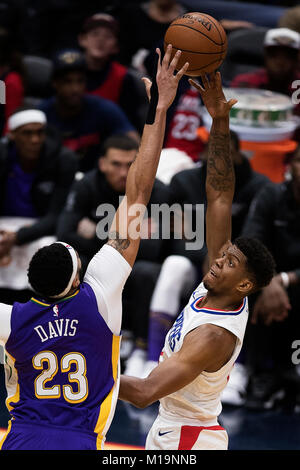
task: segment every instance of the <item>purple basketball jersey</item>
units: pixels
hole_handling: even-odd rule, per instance
[[[92,289],[86,282],[72,296],[51,304],[35,297],[25,304],[14,303],[11,320],[11,333],[6,345],[7,358],[6,371],[6,381],[8,396],[6,403],[14,422],[63,427],[66,431],[70,430],[95,434],[97,438],[97,447],[101,448],[114,413],[118,393],[119,377],[119,353],[120,337],[113,334],[108,327],[99,312],[95,295]]]

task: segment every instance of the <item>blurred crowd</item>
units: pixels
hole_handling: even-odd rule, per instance
[[[105,203],[117,208],[124,193],[128,171],[137,151],[148,107],[148,100],[142,77],[152,78],[156,63],[155,47],[163,48],[163,38],[170,21],[188,11],[204,11],[220,21],[228,35],[228,53],[221,70],[225,87],[268,90],[291,97],[294,91],[293,82],[300,79],[300,6],[297,1],[242,2],[221,0],[206,2],[201,1],[149,0],[144,2],[56,0],[0,0],[0,79],[5,83],[6,101],[0,108],[0,303],[26,302],[32,295],[27,279],[28,262],[35,250],[57,238],[69,243],[79,252],[84,270],[92,257],[107,240],[96,231],[106,214],[97,208]],[[243,350],[234,368],[222,398],[224,404],[260,409],[284,406],[296,411],[300,404],[300,368],[292,360],[294,341],[300,339],[300,163],[299,132],[297,128],[289,140],[295,145],[284,156],[281,182],[272,180],[271,172],[258,170],[244,150],[239,133],[231,130],[231,142],[236,178],[236,186],[232,211],[233,239],[241,234],[261,239],[273,253],[277,266],[277,273],[268,287],[250,299],[251,312]],[[122,367],[125,374],[143,377],[149,373],[158,361],[165,335],[193,290],[201,280],[205,270],[206,248],[186,250],[186,240],[151,236],[158,228],[149,211],[143,227],[143,235],[137,259],[123,293]],[[200,97],[185,77],[180,83],[178,95],[169,111],[163,151],[150,204],[191,205],[194,216],[200,204],[205,205],[206,152],[208,136]],[[299,104],[293,109],[296,120],[300,113]],[[275,165],[276,154],[268,163]]]

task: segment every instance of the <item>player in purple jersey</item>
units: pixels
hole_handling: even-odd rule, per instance
[[[145,79],[147,94],[151,95],[149,112],[136,158],[128,173],[125,196],[114,218],[107,242],[90,262],[82,283],[80,277],[81,262],[75,250],[64,242],[57,242],[38,251],[31,260],[28,272],[28,279],[36,295],[26,304],[16,303],[12,306],[0,304],[0,341],[5,345],[6,357],[5,365],[7,394],[6,404],[11,414],[8,431],[0,444],[0,448],[7,450],[66,450],[103,449],[106,434],[113,416],[119,388],[119,354],[122,304],[122,290],[136,258],[140,241],[139,230],[130,231],[130,224],[136,222],[136,212],[131,209],[136,203],[141,221],[151,193],[157,169],[165,131],[166,114],[175,97],[179,81],[187,69],[188,63],[175,75],[175,70],[181,51],[171,60],[171,46],[169,46],[162,61],[159,49],[156,82],[152,87],[149,80]]]

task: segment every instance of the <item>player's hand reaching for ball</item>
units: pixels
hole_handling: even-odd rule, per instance
[[[159,48],[155,49],[158,56],[156,79],[158,94],[157,108],[164,109],[168,109],[172,103],[177,93],[178,83],[189,67],[189,63],[185,63],[183,67],[174,75],[182,51],[177,51],[172,60],[171,58],[172,50],[172,45],[168,45],[162,61],[161,58],[161,52]],[[151,95],[151,87],[152,83],[149,79],[144,77],[143,80],[145,85],[148,98],[150,101]]]
[[[208,112],[213,119],[228,117],[231,109],[238,101],[234,99],[226,100],[222,87],[221,76],[220,72],[215,73],[211,74],[207,77],[206,75],[201,76],[202,84],[202,87],[199,83],[192,79],[189,79],[189,83],[198,90],[202,98],[204,104]]]

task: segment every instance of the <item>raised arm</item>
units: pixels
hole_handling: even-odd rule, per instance
[[[221,248],[227,241],[231,239],[231,219],[232,201],[234,193],[235,183],[234,169],[230,149],[229,115],[231,107],[238,101],[233,99],[227,102],[222,89],[221,76],[219,72],[209,76],[209,81],[206,76],[202,76],[203,87],[192,79],[188,81],[200,92],[203,102],[212,118],[212,123],[208,146],[206,186],[207,203],[206,220],[206,241],[208,252],[209,266],[218,255]]]
[[[171,57],[172,46],[168,46],[167,50],[161,62],[160,50],[157,48],[158,60],[156,79],[157,87],[156,92],[151,86],[151,95],[150,108],[153,112],[153,122],[148,118],[144,127],[140,147],[138,151],[137,156],[130,169],[127,177],[126,188],[126,194],[119,207],[112,224],[110,231],[108,244],[112,246],[119,251],[131,266],[134,264],[138,250],[140,241],[139,231],[146,207],[149,201],[153,186],[156,174],[164,138],[166,118],[166,114],[176,95],[179,81],[189,66],[186,64],[176,75],[174,74],[181,52],[177,52],[172,61],[170,61]],[[150,82],[146,80],[146,87],[149,89]],[[135,102],[131,104],[135,107]]]

